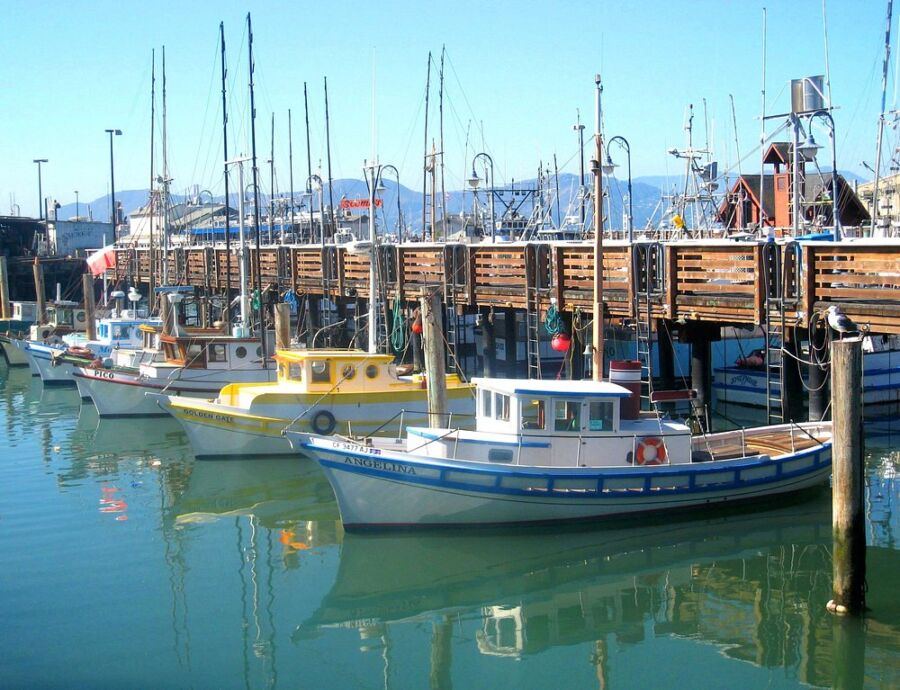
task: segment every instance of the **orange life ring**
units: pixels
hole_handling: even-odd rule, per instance
[[[659,465],[664,463],[666,459],[666,449],[663,440],[657,437],[649,437],[641,440],[636,453],[636,465]]]
[[[76,346],[71,346],[66,349],[66,354],[77,357],[94,359],[94,354],[89,348]]]

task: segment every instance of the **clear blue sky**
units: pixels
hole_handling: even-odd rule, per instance
[[[325,159],[323,77],[329,78],[333,177],[361,177],[362,162],[371,155],[373,82],[379,160],[398,166],[403,185],[421,189],[426,59],[446,46],[444,114],[447,188],[461,188],[474,152],[487,150],[495,159],[497,182],[534,177],[539,161],[551,162],[555,153],[561,169],[577,173],[577,140],[572,129],[578,108],[589,135],[594,129],[594,73],[602,73],[605,134],[625,136],[632,144],[634,176],[677,173],[682,168],[665,150],[686,145],[683,127],[687,105],[695,105],[695,142],[704,143],[704,97],[712,147],[721,166],[736,169],[738,146],[744,172],[757,172],[760,127],[763,6],[768,7],[767,113],[784,113],[789,107],[789,79],[826,72],[821,0],[516,2],[456,0],[450,3],[229,2],[51,2],[8,0],[3,5],[4,40],[0,45],[0,153],[0,213],[8,213],[12,196],[26,216],[38,212],[36,158],[49,158],[43,170],[43,194],[71,204],[78,189],[82,203],[106,195],[109,183],[109,142],[106,127],[125,131],[115,142],[116,190],[146,188],[149,184],[151,50],[166,46],[169,158],[174,192],[194,185],[222,194],[218,26],[224,20],[229,68],[230,155],[249,151],[246,12],[252,12],[257,90],[257,144],[264,189],[268,191],[271,114],[275,112],[276,191],[288,190],[287,112],[292,110],[295,190],[306,180],[303,81],[309,83],[313,160]],[[827,0],[830,74],[835,106],[838,167],[866,175],[859,162],[874,162],[886,7],[882,0]],[[431,136],[437,137],[437,74],[432,72]],[[739,144],[735,144],[730,95],[734,96]],[[157,65],[157,109],[161,110],[161,73]],[[896,102],[891,73],[887,107]],[[888,132],[885,161],[896,144]]]

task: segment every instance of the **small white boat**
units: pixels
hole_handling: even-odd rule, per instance
[[[831,423],[771,426],[692,437],[688,426],[639,411],[634,392],[609,382],[478,379],[476,431],[447,428],[408,428],[406,441],[374,438],[359,440],[285,431],[295,450],[317,459],[333,487],[346,529],[532,523],[581,520],[700,507],[765,497],[802,490],[828,481],[831,469]]]

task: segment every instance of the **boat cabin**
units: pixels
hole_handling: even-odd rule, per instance
[[[399,378],[393,356],[386,354],[374,354],[359,350],[311,349],[313,350],[279,350],[275,356],[278,363],[278,383],[301,387],[305,390],[327,392],[350,388],[354,390],[387,390],[398,384],[409,385]]]
[[[166,365],[194,369],[242,369],[257,368],[261,366],[263,353],[260,341],[256,338],[238,338],[222,335],[221,331],[217,329],[207,335],[194,333],[184,336],[160,335],[160,344],[164,353]]]
[[[12,320],[32,322],[38,320],[37,307],[37,303],[32,301],[26,301],[22,302],[12,302]]]
[[[659,418],[656,414],[640,412],[630,399],[640,394],[616,383],[587,381],[558,381],[476,378],[477,392],[476,431],[444,433],[437,429],[409,428],[408,445],[429,456],[451,457],[461,445],[474,461],[520,465],[563,467],[625,467],[640,465],[691,463],[691,437],[689,428],[682,423]]]
[[[86,313],[79,303],[71,301],[57,301],[46,304],[45,312],[46,320],[40,324],[36,323],[31,326],[31,341],[42,341],[54,335],[60,335],[85,330],[86,324]]]

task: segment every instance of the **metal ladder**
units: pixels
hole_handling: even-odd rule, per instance
[[[636,357],[641,364],[641,409],[653,409],[650,398],[653,386],[652,351],[651,298],[660,292],[659,288],[661,272],[658,268],[662,250],[658,243],[642,243],[634,245],[632,254],[633,266],[633,305]]]
[[[791,299],[785,300],[782,259],[779,247],[773,242],[767,242],[763,247],[763,275],[766,292],[765,297],[765,336],[766,402],[767,424],[783,423],[786,418],[784,391],[784,366],[782,353],[786,328],[785,319],[785,306]]]
[[[457,253],[453,245],[443,244],[441,248],[441,253],[443,269],[443,299],[445,310],[446,353],[448,364],[448,371],[455,371],[460,374],[459,367],[460,363],[458,358],[459,342],[459,318],[455,304],[456,283],[459,267],[457,259]]]
[[[539,250],[537,246],[529,243],[525,247],[526,299],[526,329],[527,351],[527,373],[529,379],[542,379],[540,351],[541,306],[542,290],[539,266]]]

